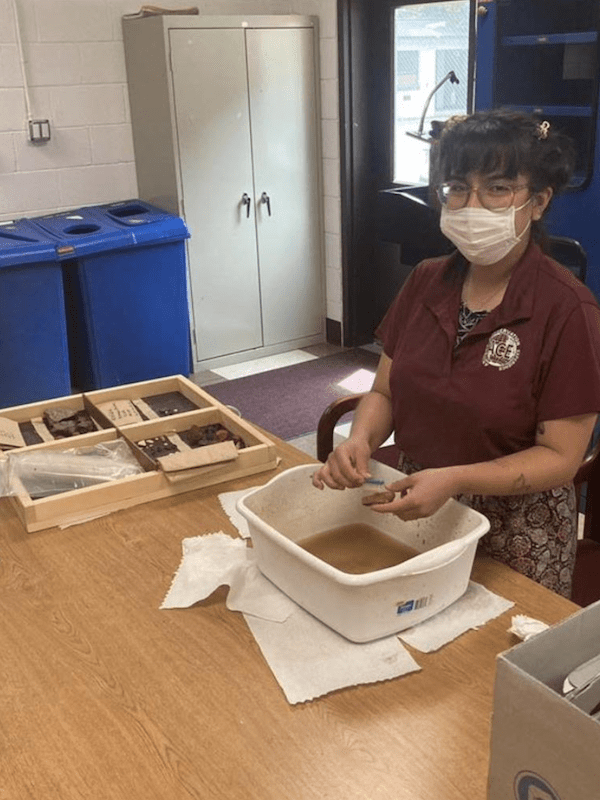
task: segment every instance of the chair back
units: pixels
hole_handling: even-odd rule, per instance
[[[580,243],[574,239],[562,236],[549,236],[548,241],[549,255],[564,266],[571,270],[583,283],[585,283],[587,271],[587,256],[586,252]]]

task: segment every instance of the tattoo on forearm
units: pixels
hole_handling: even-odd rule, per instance
[[[545,426],[543,422],[540,422],[537,429],[537,433],[540,435],[544,435],[545,431]]]
[[[523,473],[521,473],[514,483],[513,485],[513,489],[525,492],[529,491],[530,487],[527,483],[525,477]]]

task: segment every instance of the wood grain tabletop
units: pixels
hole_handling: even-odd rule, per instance
[[[26,534],[7,499],[0,500],[0,800],[185,800],[467,800],[485,799],[495,656],[517,642],[508,631],[512,614],[523,613],[552,624],[569,615],[578,607],[494,561],[477,557],[472,578],[517,603],[508,613],[431,654],[413,653],[423,671],[376,684],[347,688],[303,705],[289,706],[241,615],[224,608],[225,589],[188,609],[158,610],[180,561],[182,538],[221,530],[236,535],[217,499],[218,493],[258,485],[273,476],[273,471],[116,512],[81,525]],[[282,470],[311,459],[278,440]]]

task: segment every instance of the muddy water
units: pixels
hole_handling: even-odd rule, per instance
[[[337,527],[300,540],[297,544],[323,561],[346,573],[359,574],[375,571],[399,564],[417,555],[418,551],[392,538],[374,527],[364,523],[354,523]]]

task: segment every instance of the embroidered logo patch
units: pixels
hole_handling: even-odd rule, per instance
[[[493,333],[488,341],[483,357],[482,362],[484,366],[494,366],[500,370],[504,370],[513,366],[519,358],[520,352],[520,341],[517,335],[513,332],[502,327]]]

